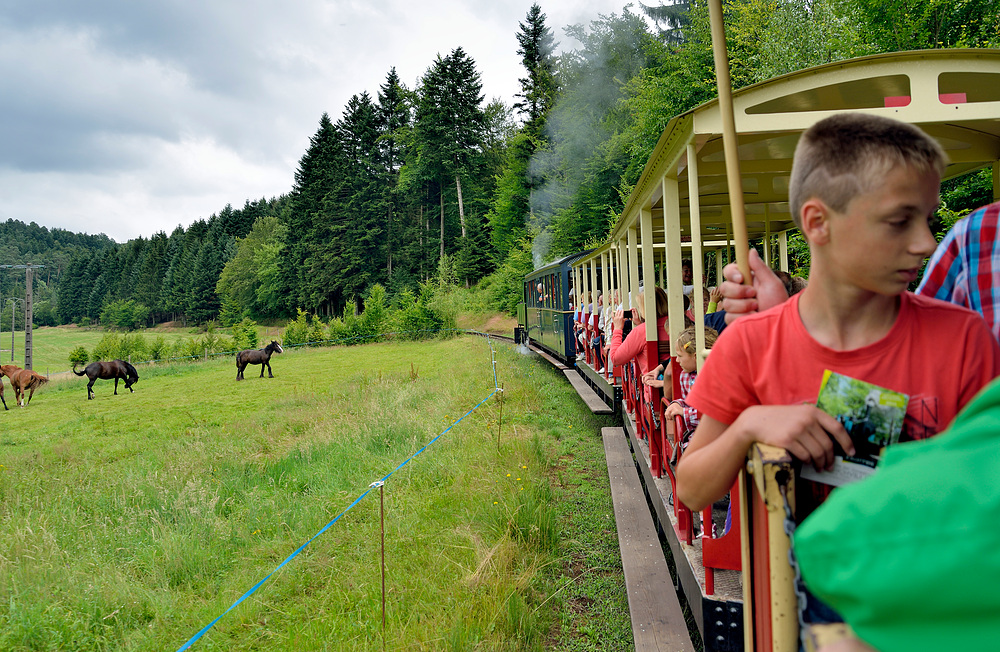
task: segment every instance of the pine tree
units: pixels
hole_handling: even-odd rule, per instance
[[[218,241],[212,238],[205,238],[202,242],[194,259],[195,263],[191,271],[185,312],[190,319],[196,323],[203,323],[217,316],[221,305],[220,300],[215,291],[217,281],[222,268],[221,257],[218,246]]]
[[[455,189],[462,235],[466,234],[464,198],[461,179],[475,170],[482,147],[482,133],[486,119],[480,106],[484,98],[481,94],[482,84],[473,60],[459,47],[443,58],[439,55],[422,80],[415,124],[415,138],[418,151],[418,167],[423,178],[436,187],[440,211],[441,255],[445,249],[445,231],[444,188],[453,184]]]
[[[301,159],[295,175],[295,182],[289,201],[288,208],[283,217],[288,229],[286,245],[282,252],[281,267],[288,272],[281,277],[282,285],[281,294],[285,299],[284,309],[290,313],[297,307],[306,305],[309,283],[305,264],[311,244],[316,236],[315,218],[323,206],[324,198],[333,191],[338,181],[338,169],[342,155],[342,150],[338,132],[327,113],[322,114],[318,130],[310,140],[310,145]]]
[[[379,161],[382,172],[385,176],[383,192],[387,204],[385,220],[386,270],[387,279],[393,275],[393,255],[397,249],[400,236],[399,211],[397,195],[399,172],[404,162],[404,147],[409,138],[409,132],[411,125],[411,102],[408,97],[410,94],[401,83],[394,66],[390,71],[378,94],[379,135],[378,142]]]
[[[519,79],[522,92],[515,95],[524,101],[520,101],[513,106],[528,117],[527,124],[532,135],[541,135],[545,116],[554,100],[557,88],[554,53],[556,45],[552,32],[545,24],[546,17],[538,4],[533,4],[526,16],[526,23],[519,23],[520,30],[516,36],[519,46],[517,52],[522,58],[522,64],[527,72],[527,77]]]

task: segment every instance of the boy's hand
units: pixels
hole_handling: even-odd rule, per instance
[[[677,416],[683,416],[683,408],[677,403],[671,402],[667,407],[665,411],[665,416],[670,419],[672,419]]]
[[[718,288],[723,296],[722,307],[727,313],[725,322],[730,323],[741,316],[765,310],[782,303],[789,298],[782,281],[764,263],[755,249],[750,249],[748,260],[753,278],[751,286],[743,285],[743,276],[734,262],[724,266],[723,273],[725,280]]]
[[[855,453],[854,445],[842,424],[833,417],[811,404],[784,406],[753,406],[745,410],[733,425],[742,421],[741,426],[754,436],[752,440],[786,449],[797,458],[821,471],[831,469],[834,463],[834,439],[849,456]]]
[[[712,289],[710,293],[710,303],[718,304],[724,297],[723,296],[721,288],[717,286]]]

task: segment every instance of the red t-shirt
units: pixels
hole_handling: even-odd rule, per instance
[[[901,295],[900,309],[896,322],[884,338],[870,345],[850,351],[836,351],[819,344],[806,330],[798,313],[799,294],[769,311],[741,318],[729,326],[719,337],[687,400],[703,414],[730,425],[745,408],[754,405],[785,405],[816,402],[825,369],[907,394],[910,398],[900,441],[923,439],[942,431],[981,388],[1000,373],[1000,348],[980,314],[946,302],[906,292]]]

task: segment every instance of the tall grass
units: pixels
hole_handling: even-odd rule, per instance
[[[271,359],[276,378],[236,381],[232,359],[142,368],[135,393],[119,392],[106,380],[95,384],[96,400],[87,401],[84,380],[54,381],[36,393],[31,405],[0,416],[0,650],[173,650],[215,617],[379,479],[493,391],[489,349],[481,339],[292,350]],[[590,439],[597,439],[593,424],[552,371],[501,347],[497,353],[505,389],[504,430],[497,445],[499,406],[491,400],[392,476],[385,487],[387,579],[387,649],[539,650],[582,641],[564,586],[575,552],[561,530],[570,522],[559,506],[566,484],[552,480],[575,424],[590,423]],[[381,649],[379,497],[372,492],[192,648],[236,650]],[[604,639],[628,644],[627,616]],[[623,595],[609,598],[622,612]]]

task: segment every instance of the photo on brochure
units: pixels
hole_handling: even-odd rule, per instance
[[[825,370],[816,406],[834,417],[843,425],[855,446],[855,456],[846,456],[840,446],[836,445],[836,457],[833,469],[819,473],[811,466],[803,466],[801,474],[803,478],[838,486],[863,478],[872,473],[878,462],[882,448],[898,442],[907,410],[909,396],[860,380]]]

